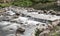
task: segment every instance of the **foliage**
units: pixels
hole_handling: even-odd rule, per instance
[[[5,8],[3,7],[7,7],[11,5],[11,3],[2,3],[1,5],[0,3],[0,7]]]
[[[38,28],[36,32],[35,30],[35,36],[39,36],[39,35],[42,31],[41,32]]]
[[[35,9],[44,9],[44,10],[48,9],[48,10],[56,7],[56,6],[55,2],[50,2],[52,3],[46,3],[42,4],[44,3],[39,3],[33,6]]]
[[[7,4],[3,3],[5,4],[0,4],[0,7],[3,7],[12,5],[25,7],[33,6],[33,3],[35,5],[39,3],[43,3],[54,2],[56,0],[16,0],[10,4]]]
[[[11,3],[16,6],[23,6],[24,7],[33,5],[31,4],[33,3],[29,0],[21,0]]]
[[[54,2],[56,0],[17,0],[13,2],[12,5],[19,6],[27,7],[28,6],[33,6],[31,5],[38,3],[36,4],[41,3],[45,3],[50,2]]]
[[[57,0],[30,0],[34,2],[39,2],[44,3],[56,1]]]
[[[60,36],[60,26],[58,26],[54,27],[54,28],[49,34],[49,36]]]

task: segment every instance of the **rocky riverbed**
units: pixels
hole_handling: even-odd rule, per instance
[[[50,22],[47,21],[50,21],[53,22],[53,21],[56,21],[56,25],[58,25],[59,22],[60,22],[60,13],[58,17],[55,11],[52,10],[49,11],[46,11],[46,10],[43,11],[43,10],[36,10],[32,8],[21,8],[21,7],[6,7],[6,8],[1,9],[2,11],[0,11],[0,36],[35,36],[35,31],[38,29],[43,32],[41,32],[41,34],[38,35],[40,36],[46,33],[46,32],[49,33],[51,29],[52,31],[53,27],[54,27],[54,24],[55,22],[52,24]],[[56,21],[57,19],[58,21]],[[52,13],[54,13],[52,14]],[[40,15],[38,16],[38,15]],[[54,15],[53,14],[54,14]],[[40,18],[41,17],[41,18]],[[47,30],[47,31],[46,30]]]

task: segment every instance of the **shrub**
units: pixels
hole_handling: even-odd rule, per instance
[[[5,8],[3,7],[7,7],[11,5],[11,3],[2,3],[1,5],[0,3],[0,7]]]
[[[13,5],[18,6],[22,6],[26,7],[27,6],[31,6],[32,4],[33,3],[29,0],[20,0],[15,2],[14,1]]]
[[[39,2],[44,3],[56,1],[57,0],[30,0],[34,2]]]

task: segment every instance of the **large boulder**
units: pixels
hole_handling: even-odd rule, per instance
[[[19,28],[16,30],[16,33],[24,33],[25,32],[25,28],[21,28],[23,27]]]

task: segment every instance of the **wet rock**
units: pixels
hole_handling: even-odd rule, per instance
[[[44,14],[44,11],[40,10],[38,10],[38,14]]]
[[[48,23],[48,28],[49,30],[53,30],[53,25],[49,24]]]
[[[0,9],[0,13],[5,12],[7,11],[3,9]]]
[[[16,13],[15,15],[19,16],[21,14]]]
[[[51,15],[56,15],[56,12],[54,10],[50,10],[49,13],[53,14]]]
[[[40,31],[42,30],[43,31],[47,29],[49,27],[45,24],[42,24],[37,27]]]
[[[60,26],[60,22],[59,21],[58,26]]]
[[[15,15],[15,13],[14,12],[10,10],[11,11],[8,11],[4,14],[9,15]]]
[[[38,11],[32,8],[27,8],[25,9],[29,12],[36,12]]]
[[[60,16],[60,12],[57,12],[56,15],[59,16]]]
[[[38,35],[40,36],[50,36],[48,35],[50,31],[51,30],[47,30],[43,31],[43,32]]]
[[[0,21],[9,21],[15,18],[13,17],[15,16],[5,16],[1,15],[0,17]]]
[[[44,13],[47,13],[47,10],[44,10]]]
[[[22,33],[22,35],[25,31],[25,28],[18,28],[16,31],[16,33]]]

